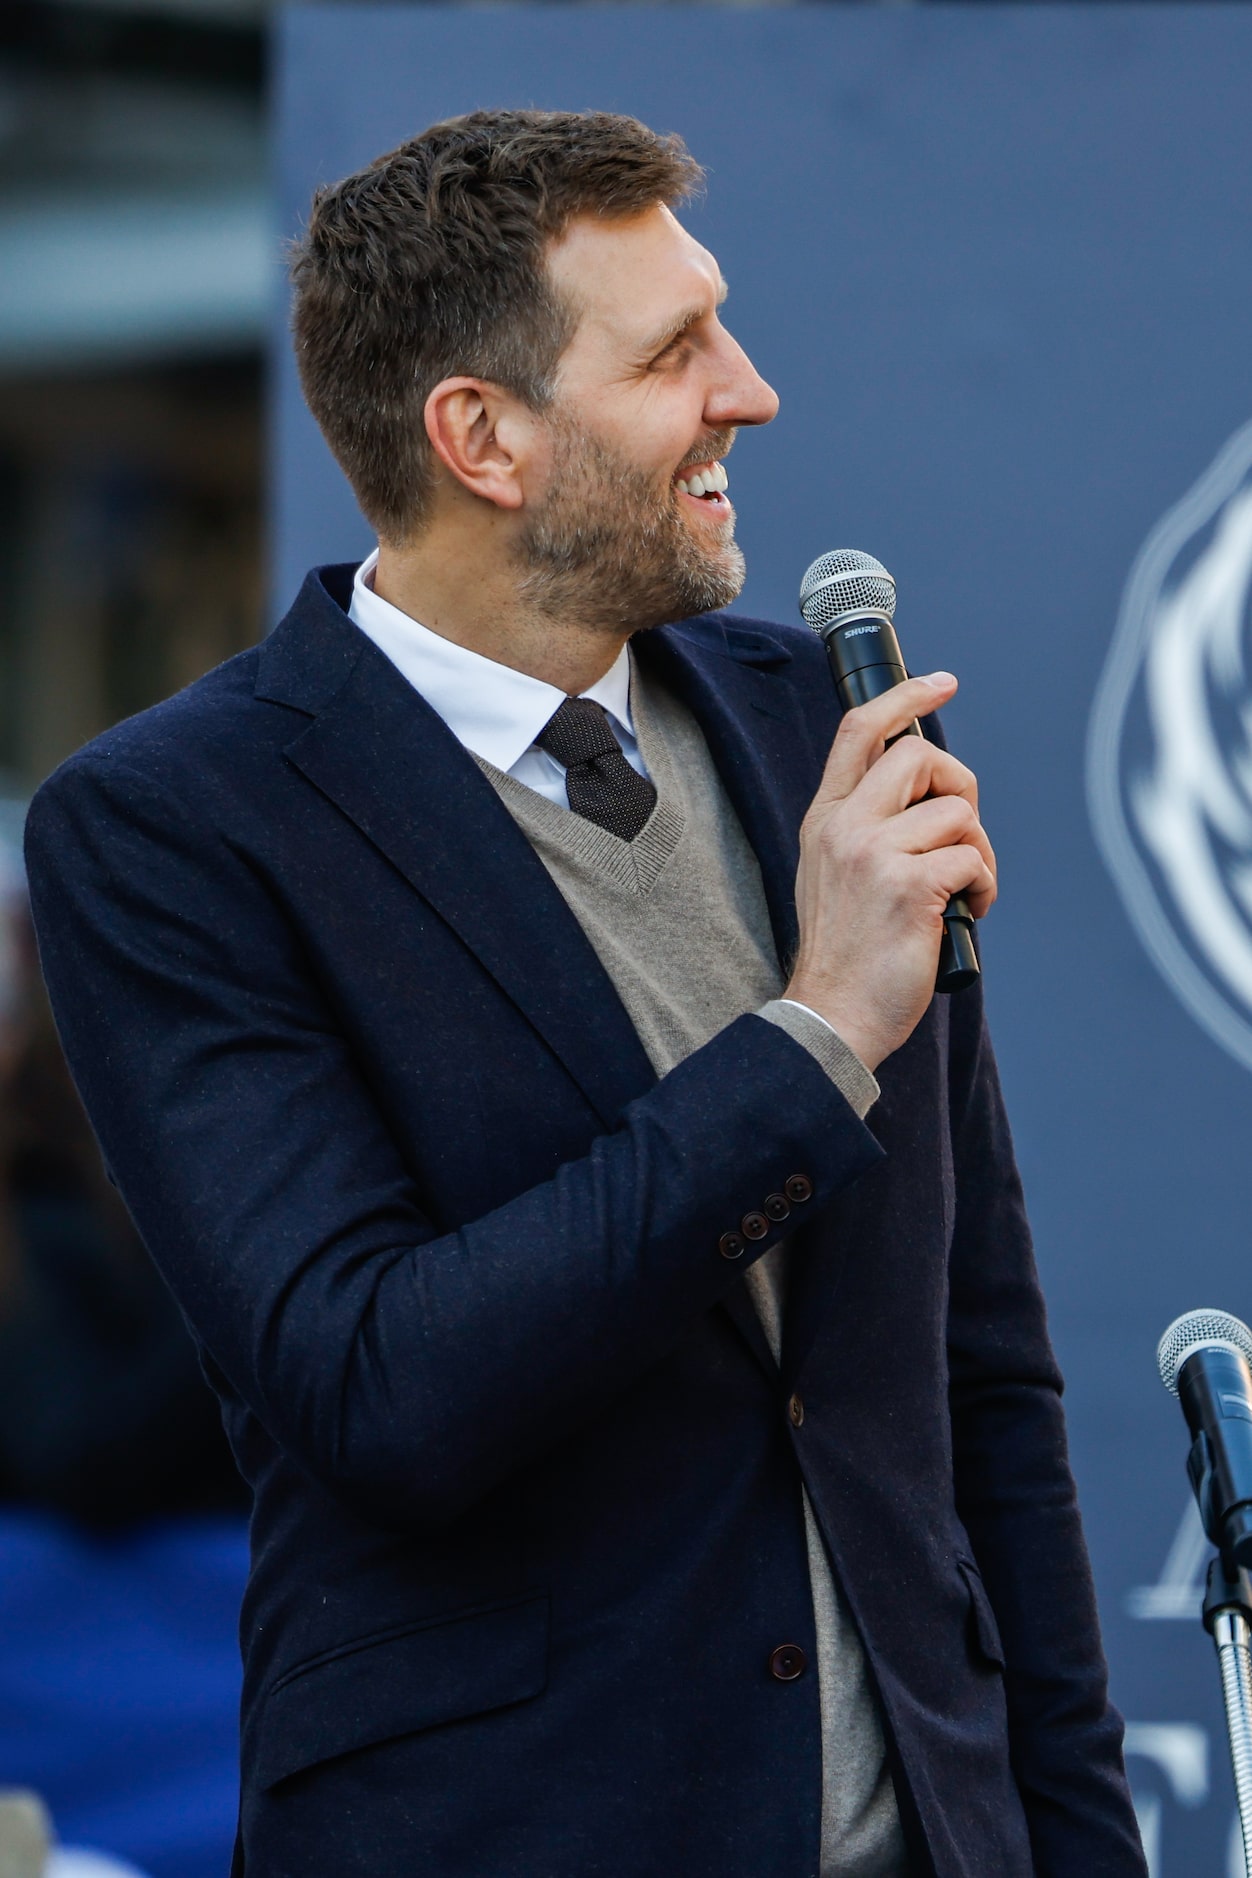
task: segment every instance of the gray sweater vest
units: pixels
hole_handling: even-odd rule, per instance
[[[778,1001],[783,979],[775,951],[759,866],[713,764],[700,728],[684,706],[632,667],[631,707],[641,755],[659,793],[653,816],[630,844],[556,805],[480,758],[476,758],[543,862],[613,982],[657,1074],[662,1076],[739,1016],[754,1011],[785,1029],[813,1054],[862,1117],[879,1094],[875,1080],[828,1026],[798,1006]],[[817,1637],[823,1772],[819,1878],[903,1878],[908,1868],[874,1694],[860,1640],[837,1588],[806,1492],[801,1486]],[[780,1356],[787,1250],[780,1244],[745,1274],[775,1360]]]

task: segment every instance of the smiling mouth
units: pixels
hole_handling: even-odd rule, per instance
[[[730,506],[725,494],[728,484],[728,477],[723,464],[715,459],[689,468],[674,477],[674,485],[678,492],[710,508],[729,510]]]

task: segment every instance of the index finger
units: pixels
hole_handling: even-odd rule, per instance
[[[952,673],[937,672],[924,677],[910,679],[866,703],[846,712],[837,732],[817,795],[817,800],[840,800],[850,795],[892,739],[904,733],[915,720],[934,711],[954,695],[958,681]]]

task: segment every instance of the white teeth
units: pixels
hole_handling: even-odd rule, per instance
[[[725,491],[728,486],[728,476],[720,463],[715,463],[703,471],[697,470],[687,478],[676,478],[676,486],[680,492],[687,493],[694,496],[701,496]]]

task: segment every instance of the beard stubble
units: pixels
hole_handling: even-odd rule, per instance
[[[649,476],[566,416],[556,412],[549,418],[561,473],[552,494],[521,537],[516,553],[524,570],[518,596],[552,622],[627,634],[723,607],[739,596],[745,580],[745,561],[729,526],[702,542],[684,520],[673,484],[660,493]],[[692,464],[725,455],[734,437],[734,430],[709,432]]]

